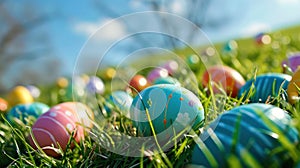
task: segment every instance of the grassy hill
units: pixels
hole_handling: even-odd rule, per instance
[[[189,163],[192,149],[195,145],[194,139],[189,136],[176,143],[176,145],[164,154],[158,153],[152,156],[137,158],[126,157],[115,154],[102,148],[98,143],[102,143],[101,139],[97,141],[89,136],[72,150],[68,149],[61,158],[52,158],[33,150],[26,141],[26,137],[30,134],[30,129],[24,125],[9,125],[5,120],[5,115],[1,113],[0,122],[0,167],[9,165],[19,167],[45,166],[50,167],[140,167],[144,166],[153,167],[182,167]],[[230,66],[240,72],[245,79],[249,79],[258,74],[273,72],[282,72],[281,62],[285,59],[290,52],[295,52],[300,51],[300,26],[282,30],[267,34],[271,40],[269,44],[258,44],[255,38],[239,39],[231,41],[231,47],[228,42],[215,44],[210,50],[216,49],[213,55],[207,52],[209,46],[197,47],[201,57],[205,58],[222,60],[223,64]],[[42,97],[36,100],[50,105],[54,105],[64,101],[68,101],[71,99],[64,97],[66,90],[59,88],[54,84],[50,87],[42,87]],[[199,86],[199,98],[203,104],[205,110],[212,120],[219,114],[223,112],[223,109],[212,108],[218,100],[219,96],[209,95]],[[99,128],[105,130],[109,126],[125,132],[131,125],[124,117],[117,115],[107,117],[107,123],[102,123],[96,120],[96,123]],[[200,85],[202,80],[201,77],[206,65],[198,61],[195,65],[191,65]],[[226,100],[225,111],[246,102],[235,98],[228,98]],[[91,108],[101,114],[101,108],[104,109],[105,99],[108,95],[101,96],[97,96],[97,104]],[[294,112],[295,120],[298,130],[300,127],[300,117],[297,115],[300,110],[300,105],[296,106],[289,105],[287,110]],[[192,50],[187,48],[174,51],[184,60],[187,60],[190,55],[195,54]],[[130,65],[134,67],[137,64],[149,63],[149,61],[163,61],[159,55],[154,55],[149,59],[141,59]],[[294,166],[300,162],[300,155],[297,155],[292,162]],[[238,165],[234,157],[228,160],[232,166]],[[299,145],[289,144],[287,145],[293,145],[294,150],[300,154],[300,151]],[[99,137],[104,137],[109,136],[106,134],[95,134]],[[103,75],[102,69],[100,69],[99,76]],[[108,79],[105,84],[109,86],[110,82]],[[142,151],[146,153],[158,151]],[[30,121],[29,126],[33,124],[34,121]],[[200,135],[200,129],[196,132]],[[280,106],[281,102],[275,104]],[[90,103],[88,99],[85,103]]]

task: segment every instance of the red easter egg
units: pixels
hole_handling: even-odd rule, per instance
[[[3,112],[3,113],[7,111],[8,106],[8,102],[2,98],[0,98],[0,113]]]
[[[208,87],[209,81],[212,86],[214,94],[215,93],[221,93],[221,91],[219,87],[221,87],[226,91],[227,95],[231,95],[232,97],[236,97],[240,88],[245,84],[245,81],[241,74],[235,70],[229,67],[225,66],[217,66],[219,65],[208,68],[204,73],[202,79],[202,83],[204,87]]]
[[[139,92],[148,87],[149,85],[150,87],[150,84],[146,78],[144,76],[140,75],[135,75],[137,76],[134,76],[131,80],[129,84],[130,84],[130,86],[137,90]],[[134,90],[133,92],[135,92]]]
[[[53,147],[57,148],[60,146],[65,152],[69,139],[74,131],[73,137],[78,144],[84,138],[85,128],[83,127],[84,123],[82,125],[82,118],[79,117],[84,115],[82,114],[79,115],[80,111],[82,112],[86,110],[90,110],[87,106],[85,110],[81,110],[84,105],[80,103],[76,102],[67,102],[69,103],[64,103],[57,105],[53,107],[47,112],[40,116],[32,127],[32,132],[36,141],[46,154],[50,156],[57,157],[61,156],[53,149]],[[32,147],[36,149],[37,148],[33,141],[31,136],[28,141]],[[93,125],[89,125],[90,127]],[[71,144],[71,148],[73,147]]]

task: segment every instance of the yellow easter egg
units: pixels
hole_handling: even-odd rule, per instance
[[[14,88],[13,89],[8,95],[7,98],[8,103],[10,107],[14,106],[18,104],[21,104],[32,103],[34,100],[28,89],[22,86],[18,86]]]
[[[298,68],[292,77],[292,78],[288,86],[287,91],[288,95],[288,99],[291,104],[295,104],[297,102],[299,95],[298,88],[300,88],[300,68]]]
[[[61,77],[59,78],[58,78],[56,82],[58,87],[62,88],[66,88],[67,87],[69,83],[68,79],[64,78],[65,77]]]
[[[106,78],[111,80],[115,75],[116,74],[116,70],[113,68],[107,68],[105,72],[105,76]]]
[[[81,74],[80,76],[82,80],[83,80],[86,85],[90,79],[90,77],[86,74]]]

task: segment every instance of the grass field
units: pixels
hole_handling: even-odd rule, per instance
[[[96,125],[93,136],[88,136],[85,140],[80,143],[75,145],[74,149],[67,149],[60,158],[52,158],[39,151],[35,151],[27,142],[27,138],[30,133],[30,127],[36,119],[30,118],[27,125],[22,124],[12,125],[7,122],[4,114],[1,115],[0,124],[0,167],[6,166],[19,167],[119,167],[182,167],[190,164],[192,149],[196,144],[191,134],[187,133],[185,137],[179,141],[170,149],[164,153],[157,151],[141,151],[141,157],[127,157],[116,154],[106,150],[99,144],[107,142],[109,136],[104,135],[103,130],[106,131],[113,127],[119,131],[134,135],[130,121],[119,115],[106,117],[107,121],[105,122],[96,118],[103,115],[99,109],[103,108],[106,102],[104,97],[97,95],[97,102],[92,103],[87,98],[85,101],[91,108],[97,111],[95,123]],[[293,52],[300,51],[300,27],[296,27],[278,31],[269,34],[272,40],[270,44],[262,45],[257,44],[254,38],[236,40],[237,48],[232,50],[224,49],[225,43],[214,44],[223,63],[239,71],[246,80],[253,78],[256,75],[271,72],[282,72],[281,62],[286,59],[288,53]],[[199,98],[203,104],[206,116],[206,125],[215,119],[218,115],[239,105],[248,103],[236,98],[227,98],[224,109],[218,109],[216,103],[219,99],[223,99],[222,95],[208,95],[201,85],[201,76],[205,68],[200,62],[193,69],[199,84],[198,88]],[[36,100],[52,106],[62,102],[71,100],[64,94],[65,90],[58,88],[53,82],[53,85],[45,86],[40,86],[42,91],[41,97]],[[282,99],[278,98],[274,105],[289,111],[294,118],[294,123],[297,129],[300,130],[300,119],[299,115],[300,107],[299,103],[293,106]],[[286,151],[291,153],[292,157],[291,166],[296,168],[300,163],[300,149],[299,144],[287,144],[282,145],[288,147]],[[231,167],[240,165],[235,156],[228,157],[228,166]],[[180,50],[175,52],[184,57],[193,54],[190,50]],[[257,166],[253,160],[249,159],[249,164]],[[146,155],[151,152],[155,154],[151,156]],[[108,86],[110,81],[108,79],[105,84]],[[200,135],[200,129],[195,132]],[[75,141],[70,139],[70,143]],[[100,69],[99,75],[102,74]],[[290,71],[286,73],[292,74]],[[178,79],[181,81],[185,79]]]

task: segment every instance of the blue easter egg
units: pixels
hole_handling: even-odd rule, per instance
[[[32,96],[32,97],[37,98],[40,96],[40,89],[37,87],[33,85],[26,85],[25,87],[28,89]]]
[[[154,85],[159,84],[173,84],[179,86],[181,85],[179,81],[176,79],[172,77],[168,76],[169,77],[162,77],[158,78],[155,80],[154,80],[153,84],[156,84]]]
[[[254,86],[252,90],[253,94],[249,98],[251,102],[255,103],[256,102],[266,102],[270,95],[270,98],[278,96],[279,93],[283,93],[279,91],[282,89],[285,90],[283,91],[287,90],[288,85],[290,80],[291,80],[291,76],[286,74],[272,73],[268,73],[270,74],[265,74],[257,76],[256,79],[252,79],[246,82],[246,84],[240,88],[238,95],[239,98],[243,96],[246,98],[250,91],[252,87],[253,86]],[[283,92],[284,97],[287,98],[287,96],[285,92]]]
[[[237,107],[220,115],[200,136],[201,140],[212,155],[218,165],[211,165],[211,160],[207,159],[207,150],[205,153],[202,146],[201,149],[197,144],[195,147],[192,154],[192,164],[201,165],[208,167],[216,166],[217,167],[222,167],[226,166],[227,157],[233,154],[238,158],[243,167],[247,165],[243,157],[246,152],[256,160],[260,164],[264,166],[270,166],[270,163],[275,164],[280,167],[282,167],[283,159],[288,155],[286,151],[271,154],[272,151],[281,147],[282,145],[279,140],[279,136],[283,135],[289,143],[294,144],[298,143],[298,133],[295,128],[291,124],[291,117],[283,110],[277,107],[266,104],[255,103]]]
[[[160,84],[158,85],[154,85],[143,90],[139,95],[135,97],[132,103],[130,111],[130,117],[133,121],[133,125],[137,128],[138,134],[144,136],[151,136],[153,132],[151,130],[149,121],[151,120],[156,134],[162,133],[171,138],[174,133],[178,133],[184,129],[190,127],[196,128],[197,127],[202,126],[204,119],[204,110],[200,101],[197,96],[190,91],[182,87],[171,84]]]
[[[33,102],[35,103],[25,104],[20,104],[15,106],[9,111],[7,115],[7,119],[11,122],[15,121],[14,120],[14,118],[20,119],[22,122],[26,124],[26,123],[24,119],[29,116],[33,116],[33,117],[37,118],[42,114],[49,110],[49,106],[48,106],[45,104],[37,102]]]
[[[130,107],[132,103],[133,99],[127,92],[123,91],[113,91],[109,97],[109,103],[110,103],[117,108],[121,113],[129,118],[129,115]]]
[[[99,77],[95,76],[91,76],[86,86],[87,91],[90,93],[95,94],[95,93],[99,94],[103,94],[105,90],[105,86],[104,83]]]

